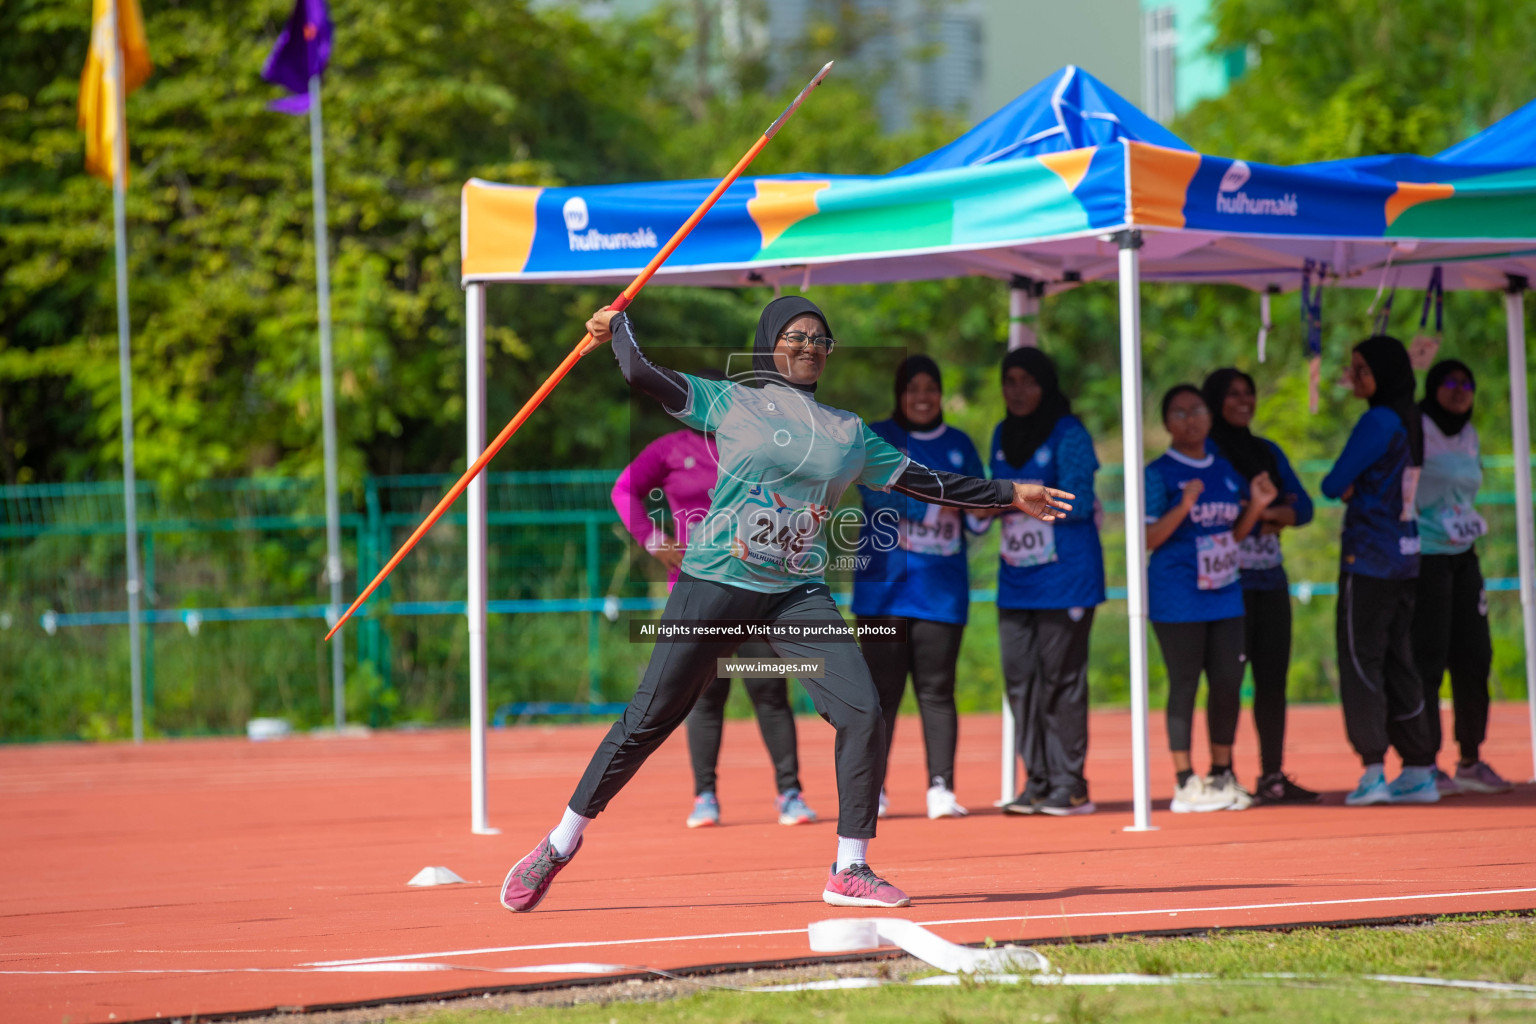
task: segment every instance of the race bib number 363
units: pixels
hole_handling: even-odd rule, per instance
[[[1002,524],[1001,556],[1004,563],[1015,568],[1035,566],[1057,562],[1057,555],[1053,524],[1040,521],[1020,513],[1010,513],[1003,516]]]
[[[1486,533],[1488,528],[1485,520],[1471,506],[1453,505],[1442,512],[1441,521],[1450,542],[1461,545],[1471,544]]]
[[[1239,550],[1229,530],[1216,534],[1196,537],[1197,586],[1200,591],[1218,590],[1230,585],[1237,580],[1239,573]]]

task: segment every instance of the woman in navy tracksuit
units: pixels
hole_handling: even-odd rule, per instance
[[[1281,530],[1308,524],[1313,518],[1313,503],[1280,447],[1269,439],[1256,436],[1249,430],[1256,406],[1256,391],[1253,378],[1237,368],[1222,368],[1207,377],[1201,389],[1212,418],[1210,440],[1244,480],[1265,472],[1279,488],[1281,497],[1261,514],[1259,526],[1239,544],[1238,557],[1245,612],[1245,651],[1254,681],[1253,717],[1259,740],[1261,771],[1253,796],[1258,803],[1304,803],[1318,801],[1319,794],[1297,785],[1282,769],[1287,710],[1287,685],[1292,643],[1292,609],[1281,547]]]
[[[1000,653],[1008,694],[1016,724],[1017,748],[1029,776],[1024,792],[1004,808],[1010,813],[1082,814],[1094,811],[1084,773],[1087,744],[1089,637],[1096,607],[1105,600],[1103,555],[1095,519],[1094,476],[1099,465],[1090,436],[1060,388],[1054,361],[1038,349],[1026,347],[1010,351],[1002,362],[1002,387],[1008,416],[993,430],[990,464],[992,478],[1034,482],[1070,490],[1077,496],[1073,512],[1052,524],[1032,523],[1019,515],[1003,514],[997,590]]]
[[[1424,452],[1422,422],[1414,401],[1415,379],[1407,351],[1398,339],[1378,335],[1357,344],[1351,356],[1353,393],[1371,406],[1358,421],[1334,467],[1321,483],[1322,494],[1347,502],[1341,546],[1341,567],[1336,625],[1341,700],[1348,737],[1366,769],[1356,789],[1345,800],[1350,806],[1383,803],[1430,803],[1438,800],[1422,685],[1414,663],[1411,634],[1421,547],[1416,523],[1416,490]],[[1404,765],[1402,775],[1388,784],[1382,764],[1389,745],[1397,749]]]
[[[859,486],[865,514],[858,553],[870,560],[854,571],[853,609],[862,624],[882,624],[899,617],[905,643],[866,634],[861,646],[879,694],[885,725],[887,761],[907,678],[911,676],[921,718],[926,753],[927,811],[929,818],[960,817],[968,813],[954,795],[954,767],[958,728],[955,699],[956,665],[968,614],[969,590],[965,534],[983,525],[955,508],[943,507],[901,494]],[[983,476],[982,462],[969,436],[943,422],[940,368],[930,357],[915,354],[900,364],[895,381],[895,412],[891,418],[871,424],[872,430],[920,465],[969,476]],[[885,789],[881,791],[881,814],[886,808]]]

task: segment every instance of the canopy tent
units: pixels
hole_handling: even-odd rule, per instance
[[[1090,75],[1069,65],[950,144],[898,170],[879,176],[778,175],[737,181],[656,276],[667,283],[735,287],[891,282],[979,274],[1012,281],[1015,319],[1037,295],[1112,276],[1119,280],[1126,522],[1136,524],[1144,515],[1139,281],[1226,282],[1265,292],[1298,288],[1308,263],[1342,285],[1424,287],[1438,266],[1446,289],[1505,290],[1527,686],[1536,751],[1536,552],[1533,535],[1523,293],[1536,268],[1536,140],[1521,127],[1536,122],[1536,103],[1436,157],[1388,156],[1281,168],[1197,153]],[[715,183],[684,181],[569,188],[510,187],[472,179],[462,190],[462,277],[467,293],[469,455],[476,458],[484,446],[484,287],[493,282],[626,283]],[[1144,531],[1126,530],[1136,829],[1150,828],[1147,731],[1146,556]],[[470,485],[469,587],[474,827],[484,830],[484,483]]]

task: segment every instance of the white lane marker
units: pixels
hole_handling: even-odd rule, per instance
[[[649,968],[626,965],[579,962],[507,967],[482,967],[470,965],[421,962],[408,962],[324,967],[257,968],[252,967],[202,968],[79,969],[61,970],[0,970],[0,975],[202,975],[240,973],[402,973],[448,971],[468,971],[503,974],[607,974],[650,970]]]
[[[1262,903],[1207,907],[1192,907],[1067,913],[1029,913],[992,917],[947,919],[915,922],[925,926],[995,923],[1030,920],[1054,920],[1187,914],[1350,905],[1536,893],[1536,887],[1516,888],[1290,902]],[[303,967],[324,967],[434,959],[450,957],[569,948],[584,948],[776,936],[803,933],[804,928],[656,937],[621,940],[597,940],[482,948],[304,963]]]

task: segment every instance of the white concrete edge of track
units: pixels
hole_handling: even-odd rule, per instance
[[[1176,916],[1180,914],[1338,906],[1536,893],[1536,887],[1513,888],[1287,902],[1259,903],[1221,906],[1142,909],[1065,913],[1044,912],[1011,914],[1002,916],[945,919],[914,922],[924,927],[1034,920],[1056,920],[1154,916]],[[607,940],[603,939],[513,946],[489,947],[303,963],[302,968],[338,967],[502,953],[744,938],[768,937],[804,933],[806,928],[781,929]]]

